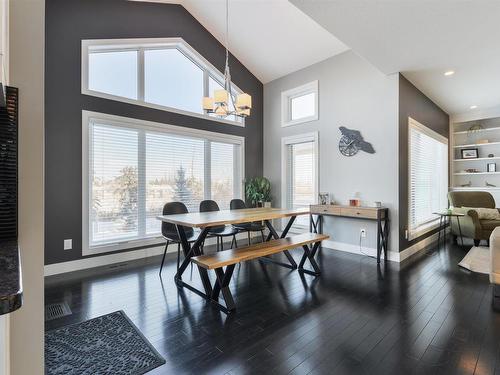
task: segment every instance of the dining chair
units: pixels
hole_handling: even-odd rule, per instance
[[[241,232],[247,232],[248,236],[248,245],[252,244],[251,243],[251,232],[261,232],[262,242],[265,242],[264,231],[265,228],[262,222],[246,222],[248,223],[232,224],[236,229]],[[232,199],[230,203],[230,209],[233,210],[239,209],[243,209],[247,208],[245,202],[241,199]]]
[[[237,243],[235,235],[238,233],[238,229],[230,225],[220,225],[209,229],[208,235],[213,236],[217,238],[217,251],[219,251],[219,242],[220,244],[220,250],[224,250],[223,245],[223,238],[232,236],[231,248],[237,247]],[[220,211],[218,204],[212,200],[204,200],[200,203],[199,212],[207,212]]]
[[[177,243],[177,271],[179,270],[180,258],[180,251],[181,241],[177,232],[176,226],[171,223],[162,222],[161,230],[163,238],[167,241],[166,244],[159,272],[161,276],[161,274],[165,259],[166,254],[170,243]],[[187,207],[181,202],[169,202],[164,205],[162,214],[164,215],[181,214],[188,213]],[[190,227],[184,227],[188,243],[192,243],[196,241],[200,233],[201,232]]]

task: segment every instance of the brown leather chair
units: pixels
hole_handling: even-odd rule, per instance
[[[479,191],[454,191],[448,193],[450,207],[453,207],[454,212],[464,213],[466,216],[459,218],[463,237],[473,238],[475,246],[478,246],[481,240],[489,241],[490,235],[495,228],[500,225],[500,220],[480,220],[476,211],[471,209],[466,212],[460,209],[461,207],[480,208],[495,208],[495,201],[493,197],[489,192]],[[451,230],[455,240],[459,234],[459,230],[456,217],[451,219]]]

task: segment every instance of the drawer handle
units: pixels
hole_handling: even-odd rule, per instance
[[[323,209],[323,212],[328,212],[328,209]]]

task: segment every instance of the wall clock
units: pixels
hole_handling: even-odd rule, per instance
[[[339,142],[339,150],[341,154],[348,157],[353,156],[357,154],[359,150],[372,154],[376,152],[370,142],[365,142],[360,132],[356,130],[352,130],[343,126],[339,127],[339,128],[341,132],[342,136]]]

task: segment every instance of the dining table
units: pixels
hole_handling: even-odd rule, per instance
[[[207,236],[211,228],[219,226],[245,223],[252,222],[264,222],[269,232],[265,241],[282,238],[286,238],[289,231],[298,216],[310,215],[310,211],[309,207],[292,208],[253,208],[215,211],[209,212],[196,212],[180,214],[161,215],[156,218],[163,222],[174,224],[176,227],[184,257],[183,261],[180,265],[174,277],[175,282],[178,287],[185,287],[206,299],[210,299],[212,294],[212,287],[207,270],[203,267],[197,266],[198,271],[204,290],[200,290],[194,286],[184,281],[182,277],[193,257],[199,256],[203,254],[202,247]],[[259,258],[260,260],[291,269],[297,269],[297,264],[288,250],[282,251],[286,257],[287,262],[283,262],[267,257],[263,258]],[[199,230],[199,234],[196,240],[192,243],[188,242],[185,230],[186,226]],[[288,220],[280,235],[273,225],[273,220],[281,220],[283,219]],[[314,263],[313,257],[309,256],[309,260]],[[302,265],[305,258],[301,262]]]

